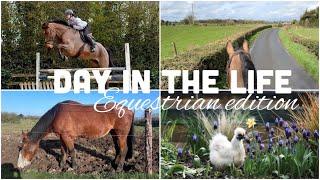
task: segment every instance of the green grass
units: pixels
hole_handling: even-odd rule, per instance
[[[290,30],[287,30],[295,35],[308,39],[316,41],[320,40],[319,39],[319,29],[317,28],[308,28],[304,27],[297,26],[293,27],[288,29]]]
[[[157,173],[150,175],[143,173],[113,173],[91,174],[77,174],[70,172],[48,173],[44,172],[40,172],[33,170],[28,170],[20,172],[17,169],[14,173],[10,168],[2,166],[1,171],[1,178],[4,179],[12,179],[12,178],[16,179],[20,178],[27,179],[95,179],[105,179],[103,178],[112,179],[157,179],[160,177]]]
[[[6,122],[4,123],[2,122],[1,126],[1,130],[2,134],[8,134],[17,133],[21,133],[22,130],[26,131],[30,131],[34,125],[35,125],[38,120],[32,119],[25,119],[18,121],[19,122],[11,123]]]
[[[221,26],[217,25],[199,26],[182,25],[170,26],[161,26],[161,57],[162,59],[173,57],[173,53],[172,42],[176,43],[178,54],[196,48],[200,47],[212,42],[226,38],[234,34],[247,31],[247,30],[257,26],[258,25],[251,24],[249,25],[237,25]]]
[[[318,81],[318,73],[319,75],[318,62],[317,57],[308,51],[308,49],[304,46],[294,42],[290,39],[290,37],[286,31],[282,29],[279,32],[279,34],[281,41],[284,46],[288,51],[297,61],[313,78]]]

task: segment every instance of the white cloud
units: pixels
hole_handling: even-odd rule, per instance
[[[319,6],[319,3],[315,1],[309,1],[305,2],[297,1],[275,1],[243,2],[239,1],[235,2],[223,2],[215,1],[217,2],[193,1],[162,1],[161,4],[161,19],[168,20],[181,20],[186,16],[191,13],[191,6],[192,2],[194,3],[194,8],[195,14],[197,19],[246,19],[265,20],[269,21],[280,20],[287,20],[298,19],[303,13],[307,9],[313,9]]]

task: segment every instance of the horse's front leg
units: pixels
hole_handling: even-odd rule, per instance
[[[66,53],[70,52],[73,48],[70,44],[58,44],[58,46],[57,46],[60,51],[62,52],[66,52]]]
[[[77,164],[76,166],[76,154],[74,146],[74,142],[75,138],[71,137],[66,134],[62,136],[62,138],[67,148],[70,153],[71,157],[71,164],[72,168],[76,168]]]
[[[119,138],[120,154],[119,161],[117,167],[116,172],[120,172],[123,170],[124,160],[125,162],[125,157],[127,153],[128,150],[127,145],[127,136],[120,136]]]
[[[62,60],[67,61],[68,61],[68,57],[64,55],[61,51],[63,50],[61,49],[59,49],[58,52],[59,52],[59,56]]]
[[[64,168],[66,162],[67,156],[67,148],[63,140],[61,139],[63,138],[60,138],[61,144],[61,157],[59,165],[60,165],[60,168]]]

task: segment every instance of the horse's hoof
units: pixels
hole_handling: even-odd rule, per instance
[[[118,173],[122,172],[122,168],[117,168],[116,171],[116,173]]]
[[[75,169],[77,168],[77,165],[74,161],[71,166],[74,170]]]
[[[65,165],[65,162],[60,162],[59,165],[60,168],[63,169]]]

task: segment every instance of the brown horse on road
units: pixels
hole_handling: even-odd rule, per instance
[[[245,39],[243,42],[242,48],[239,49],[235,51],[233,47],[232,43],[230,40],[227,42],[226,49],[229,56],[229,60],[228,60],[226,69],[227,73],[227,80],[228,86],[230,89],[231,83],[231,70],[237,70],[237,87],[248,87],[248,70],[254,70],[254,83],[256,87],[256,70],[254,65],[251,59],[249,47],[248,43]]]
[[[32,129],[30,132],[26,133],[22,132],[22,145],[20,149],[17,165],[19,168],[23,168],[29,165],[39,148],[40,140],[50,133],[54,133],[60,138],[61,144],[61,154],[60,167],[63,168],[67,158],[67,153],[70,152],[71,158],[71,164],[74,169],[76,166],[76,158],[74,143],[77,137],[92,139],[100,138],[106,136],[110,131],[115,145],[116,155],[114,162],[116,166],[116,171],[121,171],[125,160],[132,158],[133,153],[134,133],[133,128],[134,112],[123,106],[124,114],[121,118],[117,116],[120,110],[115,108],[108,112],[96,112],[92,106],[84,105],[74,101],[65,101],[57,104],[44,114]],[[115,106],[116,104],[110,103],[105,106],[109,109]],[[103,110],[105,105],[98,105],[97,108]]]
[[[81,36],[79,31],[74,29],[68,25],[65,21],[58,20],[56,21],[50,21],[42,25],[43,32],[45,37],[45,47],[49,49],[53,49],[56,42],[58,45],[59,53],[61,53],[67,57],[73,57],[78,58],[85,60],[91,60],[93,63],[93,67],[106,68],[112,66],[111,54],[109,50],[107,49],[101,44],[97,42],[96,45],[96,52],[90,52],[90,46],[82,40]]]

